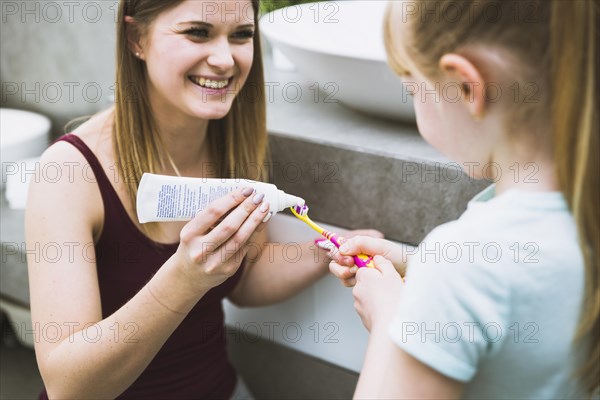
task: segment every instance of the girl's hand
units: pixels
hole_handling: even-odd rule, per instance
[[[319,238],[321,239],[315,240],[315,244],[321,248],[328,251],[327,256],[338,265],[346,267],[340,267],[340,270],[343,270],[348,275],[348,269],[354,267],[354,261],[351,255],[342,255],[337,247],[330,241],[324,238]],[[352,238],[360,236],[364,236],[373,238],[382,239],[384,236],[382,232],[372,229],[361,229],[359,230],[355,230],[344,232],[342,235],[347,241]],[[353,279],[356,269],[355,267],[350,277]],[[334,275],[338,275],[334,273]]]
[[[219,285],[236,273],[248,250],[247,242],[262,224],[269,210],[269,204],[263,201],[264,195],[254,192],[253,188],[239,189],[228,195],[214,201],[204,210],[198,213],[195,218],[184,226],[180,235],[180,244],[176,253],[186,281],[196,290],[208,290]]]
[[[412,246],[396,244],[382,238],[362,236],[357,236],[348,240],[340,249],[340,256],[330,263],[330,272],[339,279],[344,286],[351,287],[356,284],[355,275],[358,269],[354,264],[352,256],[357,255],[362,253],[370,256],[380,255],[391,261],[398,273],[404,276],[406,266],[407,256],[412,253],[414,249]]]
[[[400,297],[403,291],[404,283],[402,279],[391,262],[382,256],[375,256],[374,259],[375,268],[360,268],[356,274],[356,285],[353,290],[354,302],[354,306],[367,330],[370,332],[374,329],[383,329],[387,326],[399,304]]]

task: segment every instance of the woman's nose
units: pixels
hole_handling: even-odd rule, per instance
[[[207,60],[208,64],[221,70],[226,71],[230,69],[234,66],[234,61],[228,41],[225,39],[220,39],[213,47],[211,53]]]

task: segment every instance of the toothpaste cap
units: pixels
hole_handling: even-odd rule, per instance
[[[278,207],[278,212],[297,205],[303,206],[305,204],[305,200],[299,197],[292,195],[288,194],[281,190],[278,190],[278,202],[277,209]]]

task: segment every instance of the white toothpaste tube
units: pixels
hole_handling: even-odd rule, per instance
[[[243,179],[217,179],[168,176],[144,173],[138,188],[136,202],[138,219],[140,223],[167,221],[188,221],[194,218],[197,213],[205,209],[213,201],[241,187],[253,187],[257,192],[265,194],[265,201],[269,203],[271,213],[276,213],[290,207],[298,205],[304,205],[305,201],[302,198],[287,194],[272,184]]]

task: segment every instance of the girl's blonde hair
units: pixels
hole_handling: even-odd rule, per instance
[[[557,0],[510,1],[502,0],[423,0],[404,3],[402,21],[392,20],[391,5],[388,10],[385,22],[385,40],[389,62],[398,73],[403,74],[413,65],[431,79],[439,75],[439,60],[446,53],[460,53],[472,45],[492,46],[508,50],[520,60],[514,72],[516,88],[532,87],[538,92],[533,101],[512,102],[505,123],[508,132],[526,131],[538,136],[536,142],[549,144],[554,156],[559,183],[576,221],[580,245],[585,263],[585,297],[577,339],[591,338],[591,351],[579,375],[589,393],[598,390],[600,371],[600,249],[600,137],[598,116],[600,87],[600,51],[600,11],[598,1],[580,0],[569,1]],[[401,43],[395,36],[392,26],[405,23]],[[551,132],[552,140],[548,139],[547,132]]]
[[[151,24],[159,14],[179,4],[184,0],[121,0],[119,7],[117,27],[116,82],[116,91],[113,136],[113,149],[119,173],[123,178],[132,204],[136,204],[137,187],[144,172],[156,173],[170,166],[177,171],[159,136],[148,98],[147,78],[144,63],[133,54],[128,45],[128,35],[127,30],[132,28],[125,23],[125,16],[133,17],[138,35],[147,34]],[[255,24],[253,63],[247,81],[233,102],[230,112],[223,119],[208,121],[207,142],[216,161],[216,170],[220,177],[265,180],[265,161],[267,154],[266,107],[264,92],[264,80],[259,28],[258,24],[259,0],[252,0]]]

